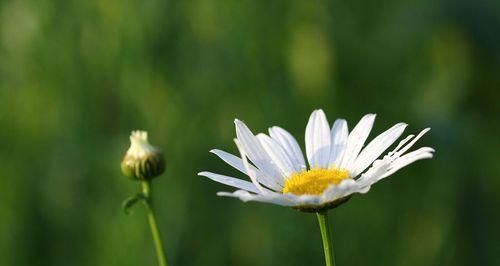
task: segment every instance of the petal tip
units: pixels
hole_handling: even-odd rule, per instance
[[[264,133],[259,133],[255,136],[258,138],[265,138],[268,136]]]
[[[401,123],[397,123],[396,126],[397,127],[398,127],[400,131],[401,129],[401,134],[408,126],[408,124],[403,122],[399,122]]]
[[[240,126],[245,124],[242,120],[235,118],[234,121],[234,123],[236,126]]]
[[[361,121],[363,121],[363,120],[367,122],[370,121],[370,123],[373,123],[374,119],[375,121],[376,115],[375,113],[370,113],[365,115],[361,118],[360,122]]]

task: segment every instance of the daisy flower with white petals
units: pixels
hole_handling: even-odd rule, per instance
[[[241,158],[221,150],[211,151],[227,163],[250,177],[251,182],[236,178],[209,172],[198,173],[213,180],[240,189],[234,192],[220,192],[216,195],[234,197],[246,201],[255,201],[287,206],[303,211],[316,212],[322,235],[326,265],[335,265],[329,226],[327,211],[345,202],[355,193],[367,193],[373,184],[391,175],[400,169],[420,159],[432,158],[434,149],[425,147],[406,153],[430,128],[423,129],[417,136],[411,135],[405,138],[390,152],[379,158],[401,135],[408,124],[398,123],[379,135],[363,148],[375,120],[375,114],[364,115],[349,134],[347,123],[344,119],[337,119],[331,129],[323,110],[314,110],[306,127],[305,137],[306,155],[309,166],[307,166],[302,152],[296,140],[289,132],[277,126],[271,127],[268,135],[262,133],[254,135],[242,121],[235,119],[237,140],[235,139]]]
[[[411,135],[405,138],[390,152],[379,158],[401,135],[408,124],[398,123],[379,135],[363,148],[374,123],[376,114],[365,114],[349,134],[346,120],[337,118],[331,129],[323,110],[314,110],[307,124],[305,134],[306,157],[310,167],[307,167],[303,154],[296,140],[288,131],[276,126],[269,128],[269,135],[262,133],[254,135],[242,121],[235,119],[237,139],[235,141],[240,152],[241,158],[221,150],[210,150],[216,155],[233,167],[250,177],[251,182],[236,178],[209,172],[198,173],[213,180],[240,189],[232,193],[220,192],[216,195],[234,197],[246,201],[257,201],[292,207],[300,210],[317,212],[334,207],[347,200],[353,193],[367,193],[372,185],[402,168],[420,159],[432,158],[434,149],[425,147],[406,153],[430,128],[423,129],[417,136]]]

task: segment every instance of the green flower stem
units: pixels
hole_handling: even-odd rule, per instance
[[[327,211],[322,211],[324,212],[317,212],[317,216],[321,232],[323,245],[324,249],[325,260],[326,266],[335,266],[335,262],[333,246],[333,239],[331,235],[331,232],[329,224],[328,215]]]
[[[161,235],[157,225],[156,218],[153,210],[152,201],[152,197],[151,190],[150,181],[142,181],[142,186],[143,194],[145,198],[144,203],[146,210],[148,220],[153,238],[157,256],[159,266],[168,266],[168,264],[161,238]]]

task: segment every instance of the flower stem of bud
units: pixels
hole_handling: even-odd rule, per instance
[[[141,181],[143,194],[145,198],[144,203],[146,210],[147,217],[150,227],[155,247],[159,266],[168,266],[168,264],[163,245],[160,232],[157,225],[156,218],[154,213],[152,201],[151,183],[150,179]]]

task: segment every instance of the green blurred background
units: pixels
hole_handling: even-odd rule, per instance
[[[129,132],[135,129],[148,130],[152,143],[163,148],[168,160],[167,172],[153,183],[158,217],[171,265],[324,265],[320,235],[315,216],[276,206],[216,197],[215,192],[234,190],[196,175],[198,171],[207,170],[243,177],[207,151],[216,147],[235,153],[233,118],[241,118],[257,133],[274,124],[288,129],[303,143],[304,127],[313,108],[324,108],[331,122],[339,116],[348,119],[351,129],[363,114],[371,112],[379,114],[371,137],[401,120],[410,124],[405,135],[429,126],[433,129],[418,145],[436,147],[435,159],[418,162],[372,188],[368,194],[356,197],[331,213],[338,265],[500,265],[500,182],[499,175],[500,1],[441,0],[325,1],[232,1],[90,0],[84,1],[0,0],[0,265],[155,265],[156,261],[142,206],[135,206],[133,215],[125,216],[120,207],[122,200],[139,190],[139,184],[122,177],[118,166],[129,144]]]

